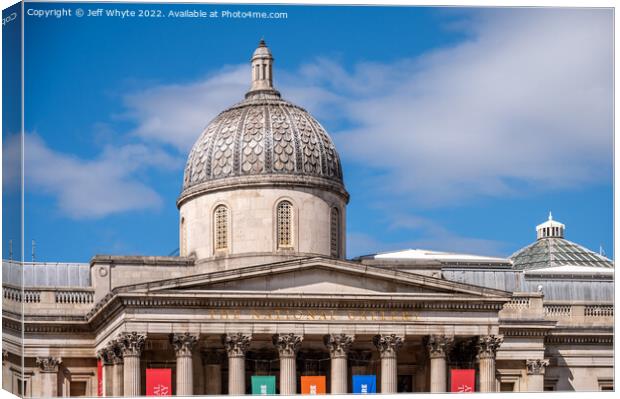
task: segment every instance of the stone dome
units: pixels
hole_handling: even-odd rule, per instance
[[[272,55],[262,40],[252,58],[252,85],[244,100],[223,111],[210,122],[194,145],[189,155],[184,174],[183,190],[178,203],[189,197],[208,191],[236,186],[266,184],[317,186],[337,192],[348,199],[348,195],[344,187],[341,163],[333,141],[318,121],[304,109],[281,98],[280,93],[272,86]]]

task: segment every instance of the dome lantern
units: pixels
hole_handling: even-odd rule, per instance
[[[273,88],[273,63],[274,59],[263,38],[261,39],[258,46],[254,52],[251,59],[252,77],[252,82],[250,90],[246,93],[246,98],[250,98],[256,94],[272,94],[280,98],[280,94]]]
[[[554,220],[553,219],[551,211],[550,210],[547,222],[540,224],[536,227],[537,237],[538,240],[546,238],[564,238],[565,225],[561,223]]]

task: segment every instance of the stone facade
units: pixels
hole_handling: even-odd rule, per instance
[[[552,264],[543,241],[528,247],[510,259],[409,250],[346,260],[346,208],[349,198],[343,183],[338,154],[326,131],[305,111],[281,99],[273,84],[273,58],[263,41],[252,57],[252,86],[244,101],[219,115],[201,136],[189,157],[182,193],[177,202],[180,213],[180,257],[95,256],[88,265],[70,265],[82,277],[62,286],[44,277],[55,272],[59,265],[3,263],[3,388],[23,397],[82,396],[128,396],[146,395],[146,368],[171,368],[173,395],[250,394],[252,375],[276,375],[278,394],[300,394],[300,376],[325,375],[328,393],[351,393],[352,375],[377,375],[378,393],[449,391],[452,369],[474,369],[477,377],[474,390],[482,392],[564,390],[596,391],[613,388],[613,263],[563,239],[564,228],[539,233],[538,240],[553,240],[555,250],[570,249],[595,262],[593,267],[565,265],[539,266]],[[280,211],[277,205],[284,199],[290,206]],[[222,204],[227,211],[215,213]],[[284,236],[287,246],[278,245]]]

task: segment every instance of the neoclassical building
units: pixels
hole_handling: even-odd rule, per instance
[[[347,259],[345,246],[347,194],[338,153],[327,131],[306,110],[283,99],[273,84],[273,57],[262,40],[251,59],[251,87],[242,101],[219,114],[201,134],[188,157],[181,194],[178,199],[180,256],[94,256],[89,264],[3,262],[3,388],[21,396],[134,396],[147,394],[146,369],[171,368],[173,395],[250,394],[251,376],[276,376],[277,394],[299,394],[302,376],[326,376],[327,393],[351,393],[353,375],[376,375],[377,392],[448,392],[454,370],[475,370],[475,391],[613,390],[613,263],[609,259],[565,239],[565,226],[551,218],[536,228],[536,240],[507,259],[412,249]]]

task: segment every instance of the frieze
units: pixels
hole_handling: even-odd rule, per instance
[[[545,338],[545,344],[598,344],[613,345],[613,335],[599,336],[574,336],[550,335]]]

